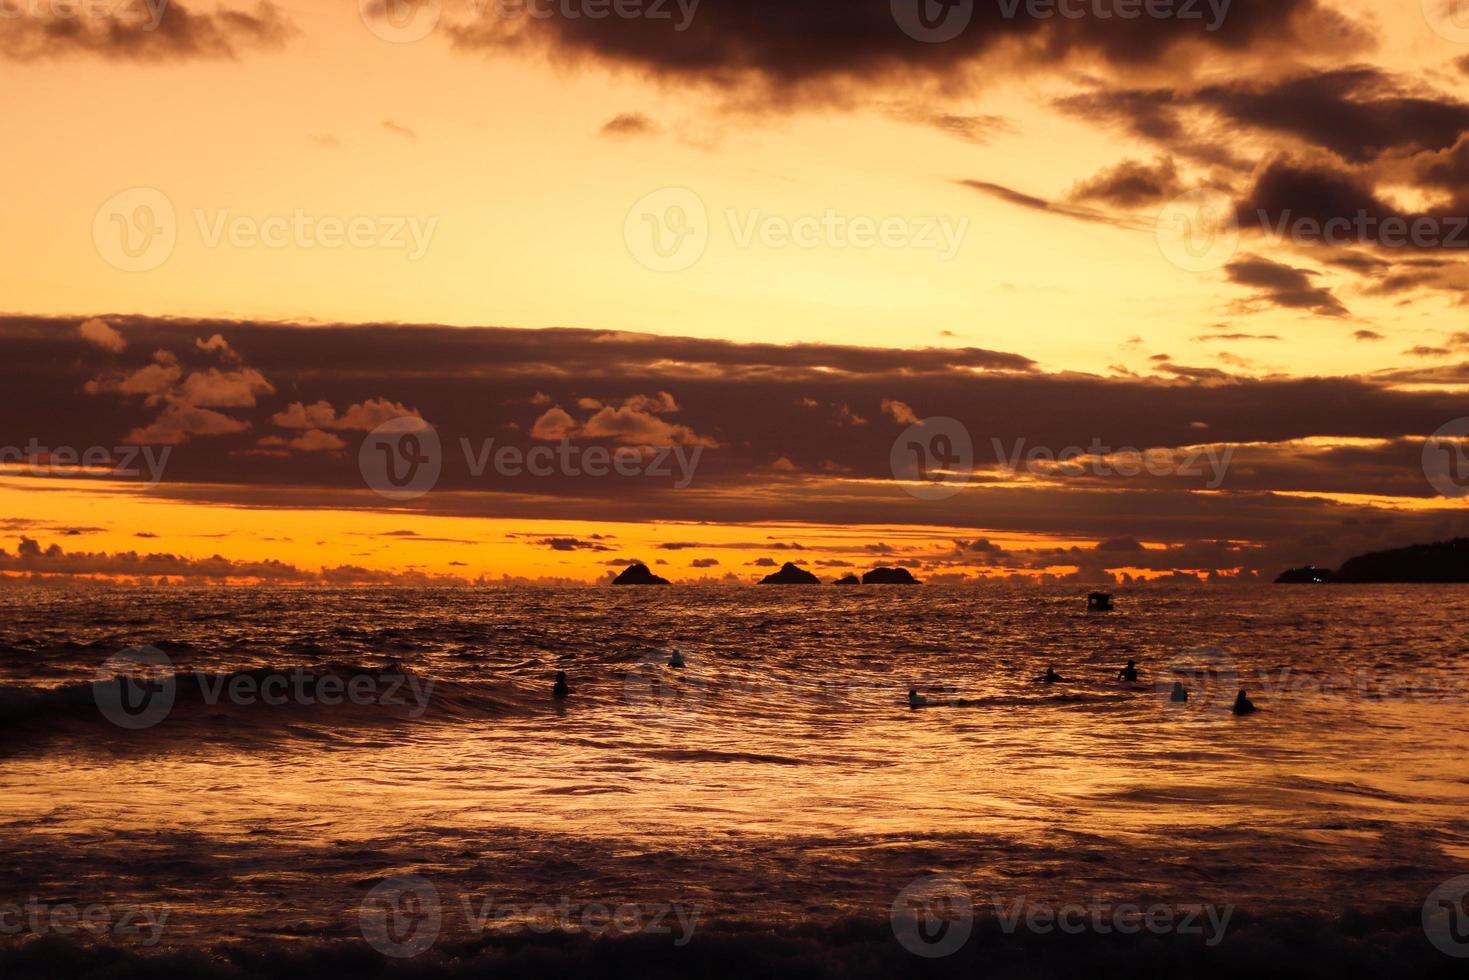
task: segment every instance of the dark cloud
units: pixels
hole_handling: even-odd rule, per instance
[[[1179,194],[1182,189],[1173,160],[1164,158],[1151,165],[1132,160],[1126,160],[1077,185],[1070,194],[1071,201],[1097,201],[1116,207],[1129,209],[1156,203]]]
[[[1255,256],[1249,256],[1226,264],[1225,271],[1231,281],[1254,289],[1258,297],[1277,307],[1304,309],[1326,316],[1344,316],[1348,311],[1328,289],[1314,285],[1310,277],[1316,273]]]
[[[995,135],[1015,132],[1014,127],[1006,118],[997,115],[979,114],[963,114],[936,109],[930,104],[914,102],[892,103],[884,107],[884,114],[894,120],[927,127],[976,145],[987,145]]]
[[[160,5],[156,23],[147,3],[115,4],[103,15],[86,12],[87,4],[51,4],[48,12],[41,12],[47,5],[26,4],[23,0],[0,0],[0,7],[7,10],[0,33],[0,57],[23,61],[89,56],[113,60],[158,61],[201,59],[232,59],[247,51],[279,48],[298,32],[292,23],[274,3],[260,2],[252,11],[223,8],[209,14],[196,14],[177,1]]]
[[[1441,150],[1453,146],[1469,125],[1469,105],[1439,94],[1407,92],[1398,80],[1370,66],[1356,66],[1293,77],[1263,85],[1239,82],[1202,88],[1188,96],[1188,102],[1217,110],[1233,124],[1241,124],[1259,130],[1291,136],[1332,152],[1350,163],[1366,163],[1389,151]]]
[[[323,568],[320,572],[306,570],[272,559],[260,561],[236,561],[216,555],[201,560],[167,553],[142,554],[132,551],[117,553],[67,552],[58,545],[43,547],[34,539],[21,536],[14,554],[0,547],[0,572],[47,578],[52,576],[71,577],[105,576],[150,580],[161,578],[226,582],[262,582],[276,584],[318,584],[341,585],[390,584],[452,584],[463,580],[411,571],[388,572],[347,565]]]
[[[556,551],[568,552],[573,551],[598,551],[605,552],[615,550],[607,546],[594,542],[568,537],[554,537],[539,540],[536,543]]]
[[[1209,25],[1209,18],[1034,18],[1021,13],[1006,18],[1001,4],[975,3],[967,27],[945,43],[923,43],[901,30],[892,0],[704,0],[687,23],[676,13],[665,19],[569,16],[556,6],[543,18],[482,17],[449,25],[452,43],[461,50],[549,52],[560,60],[620,66],[671,81],[704,84],[747,99],[758,93],[779,98],[844,97],[850,88],[887,81],[951,83],[975,78],[987,56],[1001,56],[1043,65],[1085,60],[1124,69],[1157,65],[1182,54],[1215,51],[1236,59],[1310,42],[1317,50],[1359,46],[1363,35],[1313,0],[1234,0],[1222,24]],[[916,11],[917,0],[898,0],[899,15],[906,5]]]
[[[625,138],[656,135],[661,132],[661,127],[649,117],[641,113],[630,112],[617,115],[604,124],[599,131],[601,136],[613,138]]]
[[[29,366],[0,389],[0,410],[21,443],[33,435],[42,446],[116,446],[157,414],[138,397],[83,392],[88,381],[110,370],[126,374],[154,363],[153,351],[203,359],[195,340],[219,334],[273,389],[230,411],[247,429],[173,445],[160,485],[146,492],[160,499],[255,507],[409,510],[432,516],[494,517],[524,521],[660,521],[690,526],[663,548],[822,553],[809,542],[752,535],[720,545],[694,530],[699,523],[922,525],[976,543],[1003,531],[1160,542],[1219,537],[1275,543],[1343,516],[1370,517],[1375,510],[1288,494],[1358,494],[1426,498],[1433,494],[1417,463],[1421,438],[1467,410],[1455,387],[1469,381],[1469,365],[1431,364],[1366,378],[1242,378],[1216,368],[1164,362],[1155,378],[991,369],[980,364],[1030,362],[1012,355],[740,344],[591,331],[389,326],[313,327],[111,317],[128,344],[116,354],[78,337],[75,319],[0,318],[0,359]],[[547,477],[471,471],[462,442],[476,452],[487,438],[528,448],[530,424],[554,403],[622,404],[634,397],[718,438],[720,448],[704,449],[685,486],[669,478],[598,478],[559,472]],[[442,472],[432,493],[403,506],[383,499],[366,487],[356,456],[365,428],[339,430],[348,446],[339,454],[248,455],[274,418],[301,404],[304,422],[326,420],[329,406],[366,405],[371,400],[415,408],[433,427],[443,448]],[[915,500],[891,479],[892,444],[908,423],[882,410],[900,401],[915,418],[946,416],[961,421],[973,441],[975,468],[969,488],[949,501]],[[1216,492],[1207,492],[1208,470],[1151,475],[1076,473],[1059,466],[1012,473],[1002,464],[1013,453],[1087,446],[1095,440],[1109,449],[1166,447],[1206,465],[1205,450],[1235,454]],[[804,400],[851,407],[870,421],[861,426],[795,407]],[[1333,438],[1386,441],[1371,452],[1311,448]],[[549,530],[525,538],[551,549],[563,535]],[[561,542],[562,549],[595,546],[584,534]],[[389,534],[378,538],[411,547],[421,537]],[[903,550],[896,542],[870,545],[873,556]],[[769,461],[792,459],[794,471],[772,472]],[[1265,277],[1272,289],[1292,284],[1275,271]],[[1207,445],[1200,447],[1199,419],[1208,420]],[[1414,527],[1428,528],[1442,515],[1423,515]],[[608,442],[576,434],[577,447]]]
[[[1469,126],[1469,105],[1441,93],[1409,87],[1402,79],[1368,65],[1302,73],[1263,82],[1242,78],[1204,86],[1149,89],[1105,88],[1060,98],[1055,105],[1068,114],[1109,123],[1188,158],[1237,169],[1253,156],[1243,143],[1251,135],[1279,146],[1283,139],[1330,153],[1349,164],[1366,164],[1389,154],[1437,153],[1455,146]],[[1445,178],[1464,165],[1458,159],[1443,162]]]
[[[1143,227],[1137,223],[1094,208],[1060,202],[1054,202],[992,182],[970,179],[957,181],[960,185],[1016,206],[1031,210],[1044,212],[1084,221],[1126,227]]]

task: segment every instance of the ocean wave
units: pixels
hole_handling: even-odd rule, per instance
[[[94,735],[99,729],[142,737],[151,732],[207,737],[213,729],[222,737],[250,728],[288,736],[320,738],[321,733],[300,726],[328,722],[333,728],[405,723],[420,720],[454,723],[527,711],[524,701],[505,684],[465,679],[445,680],[425,676],[395,661],[383,666],[331,661],[307,667],[264,667],[227,671],[174,671],[151,677],[123,673],[95,681],[49,686],[0,684],[0,728],[9,743],[69,733]]]

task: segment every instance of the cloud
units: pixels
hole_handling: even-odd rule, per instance
[[[397,123],[392,120],[383,120],[381,123],[381,128],[392,134],[416,141],[418,139],[418,135],[416,131],[410,128]]]
[[[850,100],[854,91],[899,79],[909,85],[958,86],[976,80],[988,63],[993,71],[1006,61],[1042,65],[1090,63],[1126,70],[1219,51],[1236,60],[1290,51],[1305,42],[1322,51],[1363,45],[1366,37],[1342,17],[1311,0],[1234,0],[1225,19],[1210,30],[1205,19],[1165,18],[1063,18],[1005,17],[1002,5],[984,3],[961,6],[968,21],[944,43],[920,43],[898,26],[905,14],[914,20],[909,30],[920,30],[916,2],[881,0],[704,0],[687,19],[676,13],[666,18],[588,18],[563,8],[548,8],[545,18],[479,18],[448,23],[448,33],[455,48],[497,55],[507,52],[549,55],[563,62],[621,67],[672,83],[695,84],[768,105],[807,99]]]
[[[1125,227],[1139,226],[1136,221],[1118,217],[1107,212],[1083,206],[1054,202],[992,182],[970,179],[957,181],[960,185],[1019,207],[1083,221]]]
[[[916,424],[919,420],[912,408],[904,402],[891,399],[884,399],[880,405],[882,411],[891,417],[893,421],[902,424]]]
[[[249,430],[250,424],[215,411],[179,402],[171,404],[152,423],[132,429],[124,438],[126,443],[138,445],[175,445],[187,441],[190,436],[216,436],[233,434]]]
[[[720,563],[718,559],[712,558],[699,558],[694,560],[690,563],[690,567],[695,568],[708,568],[718,566]]]
[[[697,434],[688,426],[668,423],[653,413],[626,406],[620,408],[604,407],[581,426],[580,433],[584,437],[609,439],[624,445],[639,446],[693,446],[717,449],[721,444],[717,439]]]
[[[258,370],[246,368],[224,372],[211,368],[201,372],[193,372],[186,377],[178,393],[181,400],[191,405],[219,408],[231,408],[254,407],[259,395],[274,393],[274,388]]]
[[[86,382],[83,389],[90,394],[117,394],[127,396],[145,396],[149,404],[153,404],[176,384],[182,375],[182,369],[176,356],[166,350],[159,350],[154,353],[152,362],[130,372],[122,371],[110,372]]]
[[[1186,99],[1222,112],[1231,122],[1295,137],[1308,144],[1329,150],[1350,163],[1364,163],[1391,151],[1438,150],[1453,146],[1469,125],[1469,106],[1451,98],[1406,91],[1396,78],[1370,66],[1357,66],[1305,74],[1262,84],[1240,82],[1202,87]]]
[[[384,398],[376,398],[353,404],[339,416],[330,402],[320,400],[310,405],[295,401],[286,409],[272,416],[272,422],[279,427],[290,429],[322,429],[342,431],[370,431],[387,422],[402,417],[421,418],[418,412]]]
[[[665,391],[652,396],[638,394],[629,397],[619,406],[605,405],[598,399],[580,398],[577,407],[595,412],[582,423],[558,406],[553,406],[536,419],[531,428],[532,438],[545,441],[559,441],[572,438],[605,439],[624,445],[662,447],[681,446],[719,448],[719,440],[697,434],[687,426],[667,422],[659,416],[680,411],[674,397]]]
[[[1289,266],[1256,256],[1247,256],[1225,265],[1225,271],[1230,281],[1255,289],[1259,298],[1277,307],[1309,310],[1323,316],[1344,316],[1348,311],[1327,288],[1314,286],[1309,277],[1318,274],[1311,271]]]
[[[611,138],[626,138],[651,136],[659,134],[661,130],[657,123],[642,113],[631,112],[617,115],[604,124],[600,130],[600,135]]]
[[[365,486],[351,453],[293,450],[288,442],[311,432],[346,434],[313,423],[352,416],[332,406],[406,404],[432,418],[443,444],[442,473],[428,504],[436,515],[531,521],[654,521],[692,529],[670,535],[704,555],[735,554],[722,548],[749,544],[748,556],[782,552],[774,541],[712,542],[693,527],[771,522],[943,527],[945,540],[1006,540],[1018,534],[1058,535],[1091,542],[1124,536],[1154,544],[1209,537],[1255,542],[1268,552],[1262,560],[1312,560],[1291,544],[1306,533],[1333,535],[1343,517],[1365,521],[1389,510],[1375,501],[1396,498],[1399,533],[1438,534],[1452,514],[1411,510],[1434,493],[1421,473],[1421,439],[1462,412],[1456,387],[1469,383],[1469,362],[1431,360],[1363,377],[1240,377],[1218,367],[1165,362],[1155,375],[1103,377],[1084,373],[956,367],[938,352],[722,343],[597,331],[473,329],[387,325],[350,327],[108,318],[130,341],[118,367],[101,375],[80,353],[76,319],[0,318],[0,361],[29,365],[0,389],[0,413],[17,431],[49,434],[52,445],[115,445],[121,433],[193,442],[169,461],[168,480],[150,492],[167,499],[254,507],[378,509],[385,503]],[[583,396],[617,410],[631,400],[651,418],[719,438],[721,450],[701,454],[695,480],[675,491],[673,479],[473,475],[458,447],[462,438],[476,446],[514,421],[525,429],[550,406],[529,407],[537,394],[566,407],[573,426],[603,410],[576,406]],[[891,479],[892,437],[918,414],[956,418],[970,431],[974,453],[972,480],[950,500],[916,501]],[[250,337],[250,368],[292,399],[257,393],[255,406],[232,408],[176,405],[201,336]],[[1204,474],[1112,475],[1004,468],[995,449],[1084,446],[1094,437],[1109,447],[1169,448]],[[884,424],[842,425],[826,414],[843,404]],[[1230,452],[1219,490],[1206,493],[1209,459]],[[1454,349],[1446,328],[1395,344],[1393,352],[1417,342]],[[784,456],[800,468],[777,477],[768,466]],[[195,373],[227,372],[212,355]],[[298,419],[297,429],[272,424],[282,412]],[[1001,556],[976,551],[969,557],[994,566]],[[259,448],[246,430],[281,441]],[[892,547],[907,548],[896,532],[883,531]],[[244,456],[256,448],[279,450],[279,456]]]
[[[78,333],[83,339],[96,346],[113,353],[120,353],[126,346],[126,341],[120,332],[115,329],[104,320],[96,317],[85,321],[78,326]]]
[[[151,423],[133,428],[125,438],[131,444],[180,444],[192,436],[220,436],[246,431],[252,424],[214,410],[221,408],[254,408],[260,395],[274,393],[275,389],[260,371],[246,367],[223,371],[215,368],[185,373],[178,356],[168,349],[158,349],[153,355],[151,363],[130,371],[113,371],[89,380],[82,386],[85,392],[94,396],[108,394],[143,398],[144,404],[151,407],[164,406],[161,414]],[[221,351],[216,334],[208,341],[195,340],[193,349],[214,352]]]
[[[1264,341],[1282,341],[1281,336],[1274,334],[1256,334],[1237,332],[1226,332],[1228,333],[1207,334],[1194,337],[1193,341],[1201,342],[1255,340]]]
[[[234,59],[244,52],[282,48],[298,31],[277,5],[262,1],[252,10],[221,8],[212,13],[196,14],[179,2],[107,4],[83,16],[64,4],[40,5],[5,0],[11,13],[3,18],[5,28],[0,34],[0,57],[21,61],[90,57],[119,61],[172,61],[202,59]]]
[[[0,547],[0,572],[45,577],[119,577],[134,580],[153,580],[161,578],[223,582],[263,582],[279,584],[455,584],[465,580],[413,571],[397,572],[374,570],[348,565],[309,570],[272,559],[257,561],[237,561],[216,555],[205,558],[194,558],[168,553],[141,554],[134,551],[115,553],[67,552],[58,545],[43,547],[34,539],[22,535],[14,553]]]
[[[576,431],[577,423],[573,417],[558,406],[553,406],[536,419],[530,431],[532,438],[545,441],[559,441],[570,438]]]
[[[916,102],[891,103],[883,108],[887,117],[898,121],[927,127],[976,145],[987,145],[995,135],[1015,133],[1014,126],[1002,116],[965,114],[938,110],[927,104]]]
[[[338,436],[318,429],[310,429],[286,443],[289,448],[304,452],[337,452],[346,448],[347,443]]]
[[[239,354],[235,352],[226,339],[220,333],[215,333],[206,340],[200,339],[195,340],[195,348],[203,352],[215,354],[222,360],[229,363],[237,363],[242,360]]]
[[[1070,201],[1097,201],[1116,207],[1131,209],[1158,202],[1178,195],[1183,190],[1172,158],[1162,158],[1150,166],[1133,160],[1126,160],[1076,185],[1068,196]]]
[[[607,546],[593,541],[588,541],[572,537],[552,537],[539,540],[536,543],[556,551],[568,552],[573,551],[588,551],[605,552],[615,550]]]

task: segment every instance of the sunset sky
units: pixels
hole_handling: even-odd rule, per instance
[[[0,277],[0,419],[0,573],[228,582],[602,581],[634,559],[675,581],[747,582],[793,560],[826,577],[897,563],[936,583],[995,575],[1271,577],[1284,567],[1466,532],[1462,503],[1425,472],[1424,439],[1469,414],[1469,10],[1435,0],[1176,0],[1173,17],[1120,16],[1142,0],[1072,0],[1074,16],[1030,17],[1026,1],[962,0],[916,21],[913,0],[621,0],[636,16],[586,16],[598,1],[465,0],[302,0],[288,5],[0,0],[0,65],[7,93]],[[973,446],[970,478],[934,489],[895,478],[894,443],[922,419],[956,419]],[[398,417],[439,444],[432,487],[395,499],[372,488],[370,432]],[[524,454],[538,446],[638,460],[639,475],[474,471],[488,439]],[[1118,458],[1010,471],[1000,456],[1094,446],[1160,450],[1185,470],[1116,474]],[[140,475],[114,473],[135,445]],[[951,37],[915,38],[937,17]],[[90,468],[64,455],[105,449]]]

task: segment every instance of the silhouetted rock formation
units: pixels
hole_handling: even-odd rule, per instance
[[[861,580],[854,574],[850,573],[832,583],[836,585],[856,585],[861,584]]]
[[[768,575],[761,580],[760,584],[791,584],[798,585],[821,584],[819,579],[813,574],[798,567],[792,563],[786,562],[778,572]]]
[[[1458,538],[1453,540],[1370,553],[1352,558],[1345,562],[1337,572],[1335,581],[1346,583],[1469,583],[1469,538]]]
[[[904,585],[911,584],[916,585],[921,583],[913,577],[906,568],[878,567],[862,575],[862,584],[899,584]]]
[[[1288,570],[1276,579],[1276,583],[1331,582],[1340,584],[1431,583],[1469,583],[1469,538],[1457,538],[1450,541],[1416,545],[1364,554],[1347,560],[1336,572],[1311,566]]]
[[[611,584],[616,585],[670,585],[669,581],[652,573],[645,565],[640,563],[630,565],[617,576]]]
[[[1334,581],[1336,575],[1332,570],[1309,565],[1303,567],[1289,569],[1281,573],[1274,582],[1278,584],[1321,584]]]

